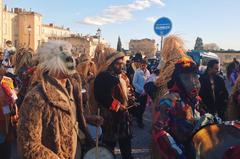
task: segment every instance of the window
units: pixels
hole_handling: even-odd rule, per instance
[[[4,30],[4,34],[7,34],[7,29],[8,27],[6,22],[4,25],[5,26]]]

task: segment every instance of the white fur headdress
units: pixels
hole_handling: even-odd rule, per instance
[[[42,45],[37,51],[37,59],[42,70],[48,70],[50,74],[54,74],[56,75],[60,73],[61,72],[65,74],[71,74],[75,73],[75,69],[72,68],[75,67],[75,61],[72,57],[72,61],[63,61],[68,57],[73,56],[72,55],[71,48],[72,50],[72,45],[66,41],[54,40],[55,41],[50,41]]]
[[[54,56],[55,58],[57,54],[58,56],[62,51],[66,52],[70,54],[72,54],[71,52],[72,46],[71,44],[65,41],[59,40],[52,40],[48,41],[49,42],[43,44],[37,51],[37,57],[39,61],[39,63],[41,63],[47,60],[49,60],[53,58]]]

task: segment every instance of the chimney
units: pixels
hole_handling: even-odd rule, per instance
[[[19,8],[14,8],[14,13],[19,13]]]

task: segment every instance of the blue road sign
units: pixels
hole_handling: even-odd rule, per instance
[[[155,22],[154,26],[154,30],[156,34],[160,36],[164,36],[166,35],[171,31],[172,27],[172,23],[170,19],[165,17],[163,17],[159,19]]]

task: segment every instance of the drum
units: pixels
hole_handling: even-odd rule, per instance
[[[94,147],[89,150],[84,154],[83,159],[115,159],[115,156],[114,155],[107,147],[103,146],[98,146],[98,152],[97,153],[97,148],[95,147]]]
[[[96,140],[97,134],[96,136],[97,130],[96,132],[97,127],[93,125],[89,124],[87,124],[88,129],[91,136],[93,140]],[[98,139],[102,134],[102,130],[100,126],[98,129]]]

